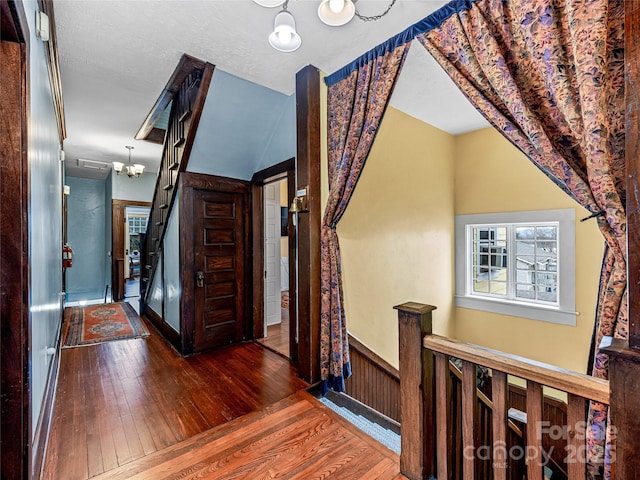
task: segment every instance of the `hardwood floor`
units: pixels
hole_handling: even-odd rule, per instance
[[[352,426],[309,394],[301,391],[259,412],[255,412],[162,451],[99,476],[94,480],[225,479],[269,479],[274,478],[298,480],[319,479],[354,480],[384,480],[405,479],[399,472],[399,457]]]
[[[290,355],[289,330],[289,311],[283,308],[281,311],[281,323],[267,326],[267,334],[265,337],[258,340],[263,345],[279,353],[288,358]]]
[[[150,327],[151,336],[144,339],[117,341],[97,345],[62,350],[59,381],[43,478],[54,480],[83,480],[103,473],[176,444],[209,429],[274,403],[309,386],[296,376],[294,368],[282,357],[254,343],[241,344],[182,359]]]

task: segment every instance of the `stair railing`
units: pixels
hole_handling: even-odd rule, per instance
[[[489,455],[492,466],[492,479],[506,480],[511,451],[507,450],[508,417],[508,390],[507,375],[523,378],[527,383],[526,411],[527,419],[524,450],[527,480],[542,480],[544,461],[542,438],[549,426],[543,420],[543,385],[553,388],[567,393],[567,425],[553,434],[566,436],[567,460],[566,469],[569,480],[583,480],[586,476],[585,449],[586,401],[593,401],[608,405],[610,394],[608,381],[562,369],[554,366],[432,334],[432,306],[411,302],[397,306],[399,323],[400,361],[401,448],[400,463],[401,473],[411,480],[427,479],[433,476],[443,480],[451,478],[448,441],[450,404],[447,393],[451,387],[449,356],[462,359],[462,478],[469,480],[476,478],[475,465],[479,455]],[[476,410],[477,401],[476,372],[477,364],[491,369],[492,407],[491,445],[477,445]]]

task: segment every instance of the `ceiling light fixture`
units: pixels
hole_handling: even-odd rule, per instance
[[[126,166],[126,173],[129,178],[136,177],[140,177],[144,170],[144,165],[131,163],[131,151],[135,148],[132,146],[124,146],[129,150],[128,157],[128,163]],[[121,162],[113,161],[113,168],[118,176],[123,170],[125,164]]]
[[[290,0],[254,0],[254,2],[263,7],[272,8],[282,6],[282,10],[276,16],[274,22],[274,30],[269,36],[269,43],[275,49],[282,52],[293,52],[299,48],[301,44],[301,38],[296,29],[294,17],[287,9]],[[322,0],[318,8],[318,16],[322,22],[330,26],[341,26],[346,24],[352,20],[354,16],[365,22],[379,20],[387,14],[395,4],[397,0],[392,0],[385,11],[380,14],[372,16],[366,16],[359,13],[355,6],[356,0]]]
[[[301,37],[297,32],[295,26],[295,20],[292,14],[287,9],[289,0],[285,0],[282,6],[283,9],[277,14],[274,20],[274,29],[268,39],[271,46],[275,49],[282,52],[292,52],[298,49],[301,44]]]
[[[332,26],[340,26],[344,25],[353,19],[356,10],[353,0],[323,0],[320,4],[318,10],[318,16],[323,23]]]

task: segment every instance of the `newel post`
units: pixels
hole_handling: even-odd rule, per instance
[[[425,335],[432,333],[432,312],[437,307],[413,302],[409,302],[393,307],[398,311],[399,333],[400,412],[401,438],[400,472],[411,480],[427,479],[436,474],[435,467],[435,413],[434,360],[431,352],[423,348],[422,340]]]

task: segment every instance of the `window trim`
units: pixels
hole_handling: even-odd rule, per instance
[[[455,302],[457,307],[467,308],[525,318],[572,326],[576,326],[575,294],[575,209],[547,210],[461,215],[455,216]],[[559,275],[558,296],[558,306],[530,303],[471,294],[469,290],[470,263],[467,256],[467,225],[488,225],[555,222],[559,222],[558,243],[558,271]]]

